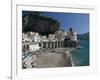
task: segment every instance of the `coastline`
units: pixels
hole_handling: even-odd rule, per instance
[[[68,58],[66,57],[70,57],[72,67],[73,66],[75,66],[72,56],[71,52],[72,53],[73,50],[74,52],[75,48],[70,48],[70,50],[65,52],[67,54],[65,55],[69,55],[65,57]]]

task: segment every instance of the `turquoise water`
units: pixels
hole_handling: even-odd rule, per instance
[[[80,41],[80,44],[81,48],[79,49],[75,49],[77,50],[73,51],[72,56],[73,61],[76,67],[77,66],[89,66],[89,42],[87,41]]]

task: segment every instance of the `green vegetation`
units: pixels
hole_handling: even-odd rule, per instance
[[[45,16],[43,16],[41,12],[37,12],[27,11],[23,11],[27,13],[25,14],[23,14],[22,19],[22,24],[23,22],[22,27],[23,25],[22,30],[24,32],[32,31],[40,33],[41,35],[44,34],[42,35],[48,34],[46,35],[51,34],[55,32],[60,29],[60,22],[57,20],[55,20],[49,17]]]

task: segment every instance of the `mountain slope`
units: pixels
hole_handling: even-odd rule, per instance
[[[82,34],[78,34],[77,36],[79,40],[89,40],[89,32]]]

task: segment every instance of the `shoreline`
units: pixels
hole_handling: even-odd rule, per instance
[[[75,66],[72,56],[71,52],[75,50],[75,48],[69,48],[72,50],[64,52],[67,54],[65,55],[69,55],[68,56],[65,57],[68,57],[69,56],[70,58],[72,66]]]

